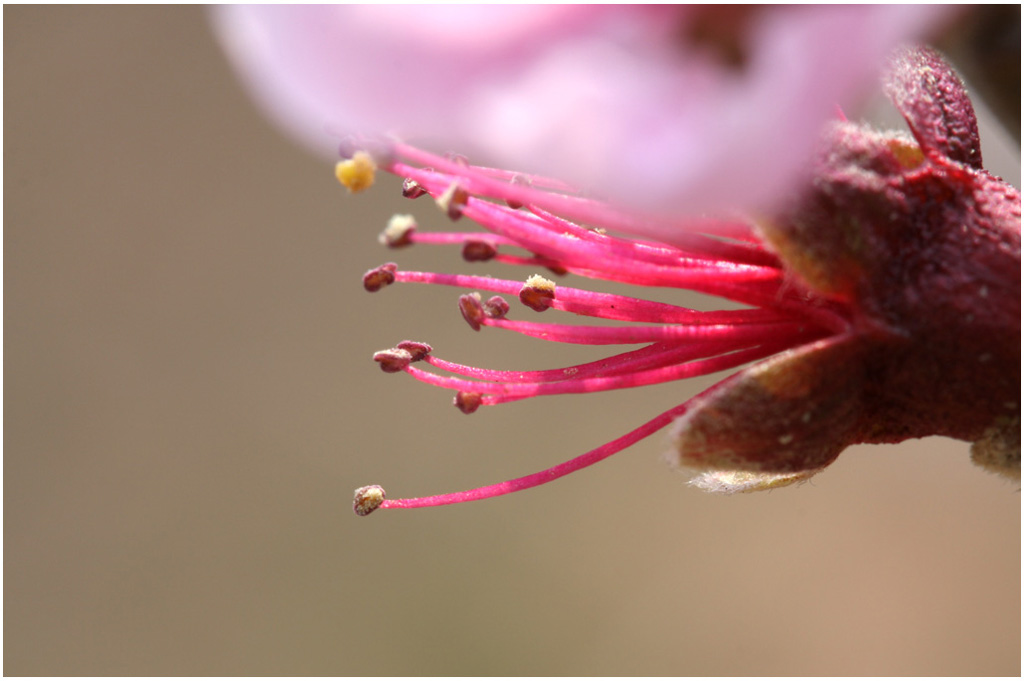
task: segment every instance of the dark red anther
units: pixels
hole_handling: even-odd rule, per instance
[[[402,371],[413,361],[411,353],[406,350],[397,348],[392,348],[374,353],[373,359],[380,364],[381,369],[386,373],[396,373]]]
[[[557,276],[564,276],[568,274],[568,270],[564,267],[560,265],[554,264],[546,264],[544,267]],[[538,259],[543,259],[542,256],[537,255]]]
[[[466,241],[462,247],[462,258],[468,262],[481,262],[493,259],[497,254],[497,249],[492,245],[483,241]]]
[[[387,226],[379,235],[378,240],[381,244],[391,248],[398,248],[408,246],[412,244],[412,236],[418,227],[414,218],[410,215],[395,214],[389,221]]]
[[[402,191],[403,197],[414,199],[419,197],[427,193],[426,191],[418,182],[411,178],[406,178],[403,180]]]
[[[432,348],[429,344],[420,342],[406,340],[397,344],[396,348],[407,352],[410,354],[412,362],[420,361],[432,352]]]
[[[365,289],[370,292],[375,292],[391,284],[395,281],[395,274],[398,266],[394,263],[385,263],[385,264],[366,272],[363,276],[363,284]]]
[[[468,202],[469,197],[469,193],[456,183],[452,183],[448,188],[436,201],[439,208],[446,213],[451,220],[456,221],[462,217],[463,210]]]
[[[471,328],[476,331],[480,330],[481,324],[485,317],[485,313],[479,293],[461,295],[459,299],[459,308],[462,315]]]
[[[483,310],[487,317],[494,319],[503,319],[511,307],[503,297],[499,296],[493,296],[483,303]]]
[[[453,403],[457,408],[465,414],[472,414],[479,408],[482,402],[482,395],[479,393],[463,391],[459,391],[454,398]]]
[[[541,312],[547,310],[550,306],[555,297],[555,284],[549,280],[545,279],[537,274],[528,279],[519,293],[520,301],[525,305],[536,311]]]

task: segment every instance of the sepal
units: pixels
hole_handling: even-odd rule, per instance
[[[861,411],[861,388],[864,380],[860,344],[850,336],[821,340],[783,353],[752,366],[695,400],[691,409],[675,422],[670,460],[676,466],[705,472],[692,483],[709,491],[730,492],[766,489],[804,480],[831,463],[841,451],[855,440]]]

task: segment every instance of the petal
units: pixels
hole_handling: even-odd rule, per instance
[[[258,100],[285,128],[315,151],[334,157],[338,137],[353,133],[410,135],[443,145],[453,143],[460,152],[469,152],[464,126],[480,113],[475,100],[490,90],[507,88],[524,71],[545,60],[553,45],[572,44],[593,34],[605,36],[654,35],[664,31],[663,11],[625,12],[621,9],[562,6],[260,6],[218,6],[212,13],[213,24],[226,52]],[[541,103],[534,102],[534,118]]]
[[[746,37],[747,60],[740,72],[680,38],[693,10],[672,8],[595,7],[317,7],[226,7],[214,12],[214,23],[230,56],[259,100],[289,130],[316,150],[332,151],[338,137],[350,133],[395,133],[439,150],[454,149],[489,164],[557,176],[629,205],[677,215],[769,206],[802,177],[820,125],[838,104],[849,105],[872,82],[881,59],[896,42],[923,34],[950,11],[926,7],[798,7],[760,9]]]

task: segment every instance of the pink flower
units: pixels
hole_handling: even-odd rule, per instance
[[[605,458],[672,423],[672,463],[699,472],[693,484],[714,492],[756,491],[804,480],[824,469],[850,444],[894,442],[937,434],[973,442],[972,458],[987,469],[1020,478],[1020,192],[983,169],[974,111],[957,75],[930,49],[905,49],[895,56],[885,88],[914,134],[882,133],[845,121],[832,123],[820,142],[808,188],[768,219],[713,223],[714,237],[693,231],[673,232],[671,242],[631,239],[615,233],[640,231],[635,217],[578,195],[561,182],[470,165],[461,157],[440,158],[399,142],[375,148],[376,163],[406,180],[403,193],[412,198],[428,193],[452,219],[469,218],[488,232],[419,233],[411,216],[396,216],[380,238],[391,248],[422,244],[460,244],[466,260],[495,260],[553,272],[554,280],[535,274],[522,282],[475,276],[410,271],[390,263],[366,272],[363,285],[373,292],[396,282],[446,285],[498,295],[463,294],[458,306],[473,329],[502,329],[556,342],[590,344],[638,344],[639,349],[564,369],[514,372],[464,366],[435,356],[427,343],[405,341],[374,356],[385,372],[404,372],[421,381],[456,391],[455,405],[465,412],[532,397],[639,387],[756,363],[616,440],[550,470],[475,490],[416,499],[387,499],[379,485],[356,490],[355,512],[460,503],[540,485]],[[555,282],[565,275],[699,291],[748,305],[748,309],[706,313],[636,298],[598,293]],[[628,323],[617,326],[570,325],[521,319],[523,307],[510,305],[504,296],[548,317],[551,310]],[[338,165],[340,179],[351,187],[372,174],[373,161],[363,151]]]
[[[283,126],[315,150],[333,153],[337,138],[349,134],[393,134],[429,149],[454,149],[497,165],[558,177],[635,210],[677,216],[741,209],[768,210],[805,174],[817,131],[838,105],[848,110],[872,83],[884,56],[898,41],[921,37],[951,12],[926,6],[781,7],[461,6],[227,6],[215,10],[214,22],[228,53],[257,98]]]
[[[1019,476],[1020,192],[983,170],[972,108],[955,74],[928,50],[905,51],[895,64],[887,89],[913,130],[914,140],[841,121],[816,134],[836,104],[849,111],[894,43],[928,32],[949,11],[916,7],[656,8],[614,7],[460,7],[220,8],[215,23],[229,53],[258,98],[289,129],[319,151],[354,133],[364,152],[345,141],[338,177],[353,190],[372,183],[374,164],[406,178],[406,196],[430,194],[452,219],[469,217],[487,233],[421,234],[410,217],[395,219],[381,239],[394,248],[416,243],[461,244],[466,260],[496,259],[562,274],[703,291],[748,305],[747,310],[703,313],[635,298],[593,293],[536,274],[523,282],[402,270],[392,262],[367,273],[363,283],[372,291],[399,281],[451,285],[500,295],[461,295],[459,307],[472,328],[496,327],[562,342],[643,345],[632,352],[556,371],[500,372],[442,361],[426,343],[405,341],[374,356],[383,369],[456,390],[455,404],[465,412],[527,397],[635,387],[756,363],[617,440],[551,470],[479,490],[422,499],[386,499],[377,485],[358,490],[355,510],[454,503],[531,487],[595,462],[674,422],[674,463],[701,471],[694,483],[716,491],[750,491],[806,479],[826,466],[849,444],[941,434],[974,442],[973,459],[994,470]],[[522,321],[504,294],[541,313],[550,309],[627,322],[614,328]],[[437,157],[384,134],[431,148],[454,148],[523,174],[470,165],[459,157]]]

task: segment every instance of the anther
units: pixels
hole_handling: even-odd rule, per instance
[[[519,174],[514,174],[509,183],[516,186],[532,187],[532,181],[526,176]],[[524,206],[522,202],[511,199],[506,199],[506,204],[513,209],[518,209]]]
[[[519,294],[520,300],[523,304],[536,311],[541,312],[548,309],[551,305],[551,301],[555,298],[555,283],[538,275],[532,275],[525,283]]]
[[[411,357],[410,361],[415,362],[420,361],[432,352],[432,348],[429,344],[420,342],[406,340],[397,344],[396,348],[408,352]]]
[[[492,245],[486,242],[482,241],[471,240],[464,243],[462,247],[462,258],[468,262],[481,262],[493,259],[497,254],[497,249]]]
[[[378,362],[382,370],[386,373],[396,373],[405,369],[414,360],[412,355],[408,350],[397,348],[391,348],[391,349],[375,352],[373,356],[374,361]]]
[[[481,301],[481,297],[479,293],[474,293],[470,294],[464,294],[459,297],[459,308],[463,317],[473,330],[479,331],[483,320],[486,315]]]
[[[340,183],[352,193],[360,192],[373,185],[375,176],[376,166],[371,156],[364,151],[357,151],[349,159],[337,162],[335,170],[336,176]]]
[[[451,220],[456,221],[462,217],[462,213],[469,199],[469,193],[456,183],[452,183],[441,196],[436,199],[436,203],[442,211],[446,213]]]
[[[493,296],[483,303],[483,310],[487,317],[494,319],[503,319],[509,310],[509,305],[502,296]]]
[[[418,198],[427,193],[425,189],[418,182],[412,178],[406,178],[403,180],[402,191],[403,197],[413,199]]]
[[[479,393],[463,391],[459,391],[453,400],[453,404],[461,411],[465,414],[472,414],[479,408],[482,402],[482,395]]]
[[[564,276],[568,274],[568,270],[564,267],[560,265],[554,264],[548,264],[544,266],[550,271],[557,276]],[[539,260],[542,256],[534,254]]]
[[[395,281],[395,274],[398,266],[394,263],[385,263],[385,264],[366,272],[363,276],[363,284],[365,289],[370,292],[376,292]]]
[[[396,214],[391,217],[386,227],[381,233],[378,238],[378,242],[391,248],[398,248],[411,245],[411,237],[418,226],[413,216],[409,215]]]
[[[384,489],[378,485],[370,485],[356,489],[354,493],[353,508],[354,512],[359,516],[366,516],[381,506],[385,499],[386,495]]]

